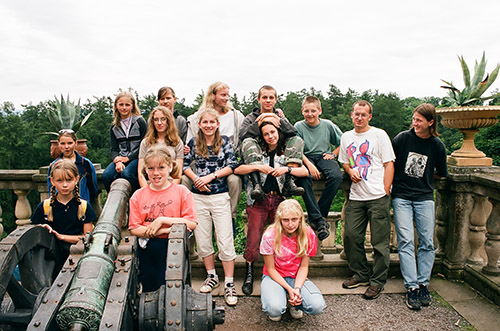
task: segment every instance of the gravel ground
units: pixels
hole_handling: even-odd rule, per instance
[[[419,311],[413,311],[407,308],[404,302],[404,294],[383,294],[375,300],[366,300],[360,295],[331,295],[325,296],[327,307],[322,315],[316,316],[305,315],[302,320],[293,320],[287,311],[280,322],[273,322],[268,319],[261,310],[260,297],[240,297],[237,307],[230,307],[225,304],[223,298],[217,296],[216,300],[217,306],[225,306],[225,323],[216,327],[217,331],[228,330],[243,330],[248,331],[257,330],[340,330],[474,330],[474,328],[449,305],[433,292],[433,301],[430,307],[424,307]]]

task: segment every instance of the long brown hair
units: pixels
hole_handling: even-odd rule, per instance
[[[123,97],[126,97],[130,99],[132,103],[132,109],[131,113],[132,115],[141,116],[140,110],[139,109],[135,98],[132,93],[125,91],[121,91],[116,97],[114,103],[113,113],[114,117],[113,123],[117,129],[120,125],[120,121],[121,119],[120,114],[117,107],[118,100]]]
[[[432,119],[433,123],[429,128],[430,134],[430,135],[438,138],[439,134],[437,131],[437,118],[435,108],[435,106],[429,103],[425,103],[416,107],[413,112],[414,113],[416,112],[421,115],[428,121],[430,122]],[[414,128],[412,124],[410,128]]]
[[[166,119],[166,132],[165,141],[166,145],[173,146],[177,146],[181,140],[180,140],[174,118],[172,112],[167,108],[163,106],[156,106],[152,111],[149,116],[148,121],[148,126],[147,131],[144,138],[148,147],[153,145],[157,143],[159,136],[157,131],[154,125],[154,115],[157,111],[162,113]]]
[[[60,159],[55,163],[51,166],[51,170],[49,175],[51,179],[55,180],[57,176],[58,177],[62,177],[64,179],[69,179],[71,180],[79,177],[78,169],[74,162],[66,159]],[[57,194],[55,185],[52,185],[50,195],[50,205],[49,209],[47,213],[47,221],[53,221],[53,211],[52,209],[55,204]],[[84,214],[83,209],[81,203],[78,181],[73,190],[73,195],[77,200],[79,204],[78,209],[78,219],[82,221]]]
[[[208,148],[205,136],[200,128],[199,128],[195,142],[195,153],[199,155],[204,158],[209,158],[209,153]],[[222,139],[220,133],[219,128],[217,128],[214,135],[214,140],[212,146],[213,155],[217,155],[219,153],[222,146]],[[209,108],[207,109],[200,109],[198,117],[198,124],[202,121],[204,116],[211,116],[218,121],[219,116],[218,112],[214,109]]]

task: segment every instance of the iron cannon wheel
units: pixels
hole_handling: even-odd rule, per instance
[[[30,321],[38,303],[37,297],[44,294],[53,282],[55,275],[55,262],[54,258],[55,238],[46,229],[39,226],[27,225],[14,230],[10,235],[0,242],[0,326],[9,324],[12,329],[17,327],[24,330]],[[19,276],[17,280],[14,274],[18,265]]]

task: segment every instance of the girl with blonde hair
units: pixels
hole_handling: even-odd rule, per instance
[[[315,315],[322,313],[326,305],[322,295],[318,288],[307,278],[310,257],[316,255],[317,241],[314,231],[305,223],[303,211],[299,203],[293,199],[282,201],[277,209],[274,223],[264,232],[260,246],[260,252],[264,259],[264,267],[261,285],[261,300],[264,313],[273,321],[279,321],[287,309],[287,293],[290,307],[290,313],[293,318],[302,318],[304,311],[308,314]]]
[[[49,176],[51,182],[50,199],[40,202],[36,208],[31,219],[32,224],[40,224],[56,237],[56,249],[54,253],[56,265],[56,270],[60,270],[69,254],[69,249],[71,245],[76,243],[86,232],[91,231],[93,227],[92,222],[97,221],[97,216],[89,203],[80,198],[79,185],[78,187],[79,175],[77,167],[72,160],[62,159],[51,165]]]

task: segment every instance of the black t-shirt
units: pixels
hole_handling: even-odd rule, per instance
[[[61,234],[72,235],[79,235],[83,234],[83,224],[93,222],[98,218],[89,202],[87,205],[87,209],[83,220],[78,220],[78,202],[74,197],[65,205],[61,203],[56,199],[52,210],[53,214],[53,221],[49,222],[45,217],[43,207],[43,201],[37,206],[31,218],[32,224],[48,224],[56,231]]]
[[[447,166],[446,162],[447,156],[445,147],[439,138],[433,136],[426,139],[418,138],[413,129],[399,133],[393,140],[393,148],[396,156],[395,165],[395,171],[392,190],[392,198],[400,198],[412,201],[418,201],[433,200],[434,180],[434,174],[440,177],[447,177]]]

